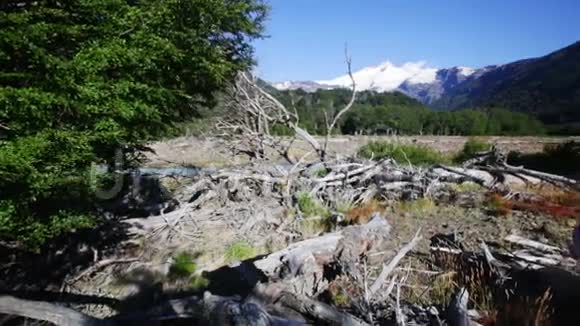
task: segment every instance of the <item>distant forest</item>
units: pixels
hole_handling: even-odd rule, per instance
[[[399,92],[381,93],[370,91],[358,92],[356,102],[352,109],[345,115],[341,122],[339,131],[343,134],[363,134],[368,135],[383,134],[426,135],[541,135],[556,132],[531,115],[516,112],[512,112],[496,107],[485,107],[452,111],[435,111],[428,108],[419,102]],[[273,91],[276,97],[280,99],[287,107],[296,109],[300,116],[300,124],[310,132],[316,134],[325,134],[325,121],[324,108],[331,117],[334,110],[339,110],[349,101],[351,94],[350,90],[344,89],[333,90],[320,90],[310,93],[301,90],[285,91]],[[279,134],[285,134],[289,131],[278,128]]]

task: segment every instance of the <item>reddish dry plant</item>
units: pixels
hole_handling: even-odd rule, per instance
[[[487,204],[499,215],[505,216],[510,212],[514,210],[544,213],[549,216],[567,218],[580,218],[580,195],[576,192],[561,192],[559,193],[552,193],[543,195],[538,199],[523,201],[509,200],[497,193],[490,193],[487,197]]]
[[[371,200],[361,205],[356,207],[349,210],[346,214],[345,219],[348,224],[366,224],[375,212],[382,213],[385,209],[377,200]]]

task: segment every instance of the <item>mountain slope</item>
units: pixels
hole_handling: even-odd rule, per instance
[[[419,100],[424,104],[429,105],[436,101],[444,94],[454,87],[461,83],[476,72],[474,69],[466,67],[455,67],[447,69],[441,69],[436,72],[436,75],[434,80],[428,83],[419,83],[409,80],[404,81],[397,89],[402,92],[410,96]]]
[[[475,74],[459,84],[445,92],[442,97],[433,103],[434,107],[441,109],[459,109],[468,107],[489,106],[503,107],[514,111],[530,113],[539,117],[544,121],[550,123],[573,122],[580,121],[580,41],[572,45],[542,57],[523,60],[504,65],[485,68],[485,72],[481,74]]]

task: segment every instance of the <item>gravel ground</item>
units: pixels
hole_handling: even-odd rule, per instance
[[[219,144],[215,139],[209,138],[182,137],[175,139],[157,142],[150,145],[155,152],[148,155],[148,166],[160,167],[165,166],[186,166],[217,167],[240,164],[245,160],[241,158],[232,158],[224,147]],[[377,140],[396,141],[406,143],[414,143],[424,145],[445,153],[453,153],[461,150],[468,137],[456,136],[407,136],[397,137],[375,136],[339,136],[331,139],[329,145],[330,151],[344,155],[350,155],[356,153],[359,148],[371,141]],[[545,145],[561,143],[572,140],[580,141],[580,137],[482,137],[481,139],[496,144],[501,148],[510,151],[517,151],[527,153],[541,152]],[[311,150],[304,141],[297,141],[293,155],[300,156]]]

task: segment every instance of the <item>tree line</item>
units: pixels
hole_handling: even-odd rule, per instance
[[[545,135],[547,131],[543,123],[532,116],[522,113],[512,112],[496,107],[487,107],[461,110],[457,111],[434,111],[426,107],[419,102],[399,92],[380,93],[371,91],[363,91],[358,93],[357,100],[352,109],[345,115],[340,124],[339,132],[343,134],[362,134],[367,135],[384,134],[429,135]],[[332,90],[320,90],[310,93],[301,90],[289,91],[275,91],[274,93],[285,105],[296,109],[300,116],[300,122],[302,127],[315,134],[324,134],[325,123],[324,108],[331,113],[335,110],[339,110],[350,98],[350,91],[346,89],[336,89]],[[284,133],[284,129],[279,132]]]

